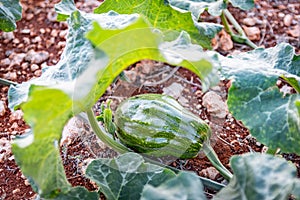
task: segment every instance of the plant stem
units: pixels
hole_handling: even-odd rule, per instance
[[[114,140],[110,137],[108,135],[104,129],[99,126],[97,121],[92,110],[93,109],[91,109],[87,111],[87,114],[89,122],[93,130],[100,140],[109,146],[116,151],[120,153],[123,153],[130,152],[130,150],[128,148]]]
[[[253,48],[257,48],[258,46],[251,41],[246,35],[242,28],[232,15],[227,9],[224,9],[221,14],[221,19],[224,26],[225,31],[230,35],[235,42],[247,44],[249,46]],[[234,34],[228,23],[227,19],[229,20],[231,24],[232,24],[239,34],[239,35]]]
[[[213,148],[211,147],[209,143],[204,143],[203,146],[203,150],[206,156],[212,164],[220,173],[226,180],[230,180],[233,176],[231,172],[226,168],[224,166],[219,159]]]
[[[17,85],[17,83],[15,82],[0,78],[0,84],[8,86],[13,85]]]

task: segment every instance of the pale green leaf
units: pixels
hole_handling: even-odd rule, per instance
[[[189,11],[197,18],[195,19],[199,19],[200,15],[206,10],[208,11],[208,13],[214,16],[220,16],[222,12],[222,10],[227,8],[227,4],[222,0],[177,0],[169,0],[170,4],[173,6],[183,10]]]
[[[100,191],[105,195],[107,199],[131,200],[140,198],[143,189],[146,184],[157,186],[169,179],[175,177],[175,173],[168,169],[144,162],[143,158],[139,155],[134,153],[126,153],[114,159],[98,159],[91,162],[88,166],[86,173],[87,177],[94,181],[98,185],[100,186]]]
[[[299,94],[282,94],[276,84],[278,78],[283,76],[288,77],[292,77],[299,82],[300,78],[282,69],[290,69],[289,65],[293,64],[294,50],[290,45],[282,44],[275,47],[267,49],[257,49],[247,53],[243,53],[232,57],[221,59],[222,71],[226,78],[232,80],[231,86],[229,90],[227,103],[230,111],[237,119],[242,121],[245,125],[250,130],[251,134],[264,144],[273,149],[279,148],[284,152],[293,152],[300,153],[300,115],[296,103],[300,98]]]
[[[105,0],[99,7],[95,9],[95,13],[104,13],[108,12],[112,10],[121,14],[130,14],[137,13],[145,16],[146,19],[150,22],[153,27],[158,29],[162,31],[167,39],[173,40],[178,37],[178,36],[182,30],[186,31],[191,37],[193,42],[199,44],[205,48],[211,48],[210,41],[210,37],[206,36],[203,32],[199,32],[192,17],[190,13],[182,12],[174,9],[169,5],[168,1],[162,0],[153,1],[149,0],[126,0],[122,1],[114,0]]]
[[[59,21],[63,21],[67,20],[72,13],[77,10],[76,6],[75,5],[74,0],[63,0],[57,4],[55,4],[55,11],[56,11],[58,15],[57,16],[57,20]]]
[[[16,29],[16,21],[20,20],[22,16],[22,8],[19,2],[19,0],[0,0],[0,30],[2,30],[6,32],[8,32],[12,31]]]
[[[163,42],[162,39],[163,36],[159,33],[153,33],[152,29],[147,27],[147,23],[141,19],[135,24],[127,27],[121,32],[118,30],[108,30],[103,28],[98,24],[94,24],[94,29],[88,33],[87,38],[89,38],[93,44],[106,53],[110,59],[108,69],[103,74],[101,79],[108,80],[109,84],[113,79],[110,77],[115,77],[111,72],[118,74],[132,64],[133,64],[142,59],[150,59],[164,62],[175,65],[179,65],[190,70],[200,77],[202,81],[203,91],[207,90],[211,86],[217,84],[219,79],[217,74],[218,68],[218,64],[216,55],[203,52],[201,47],[198,45],[192,44],[189,36],[186,32],[182,32],[176,40],[168,42]],[[137,24],[138,25],[145,28],[136,29]],[[102,89],[96,88],[97,92]]]
[[[161,184],[157,187],[155,187],[149,184],[144,187],[142,195],[141,200],[158,200],[156,199],[165,200],[183,200],[187,199],[200,200],[206,199],[206,198],[203,191],[203,186],[198,176],[192,173],[186,172],[180,172],[176,177],[172,178]]]
[[[43,87],[31,87],[31,99],[21,107],[24,113],[24,118],[28,124],[32,127],[32,132],[15,140],[12,149],[17,163],[21,168],[23,173],[31,179],[38,191],[37,192],[43,197],[49,198],[54,197],[60,192],[66,192],[70,186],[65,176],[64,171],[59,152],[59,146],[61,134],[64,126],[71,114],[72,103],[69,97],[61,91],[50,89],[45,91]]]
[[[234,177],[230,181],[227,187],[224,188],[216,195],[215,200],[237,200],[235,199],[244,200],[255,200],[262,199],[283,200],[288,199],[288,197],[292,192],[296,178],[296,169],[293,165],[288,163],[285,159],[272,156],[273,155],[254,153],[256,154],[247,154],[240,156],[234,156],[231,158],[230,165],[234,173]]]
[[[84,37],[86,33],[91,27],[92,20],[82,17],[79,12],[74,12],[71,16],[68,22],[69,24],[69,33],[67,37],[67,42],[60,60],[55,66],[48,67],[43,69],[43,73],[41,77],[32,80],[15,86],[11,86],[8,93],[9,101],[9,105],[10,109],[14,109],[14,108],[27,100],[28,96],[29,87],[33,84],[38,85],[49,86],[58,84],[60,82],[70,82],[75,80],[87,67],[93,56],[94,51],[92,46],[88,40]]]

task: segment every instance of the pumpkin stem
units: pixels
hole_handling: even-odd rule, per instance
[[[128,148],[121,144],[116,141],[110,137],[108,135],[104,129],[105,128],[103,128],[99,126],[97,121],[92,110],[93,109],[91,109],[87,111],[88,119],[91,126],[93,130],[100,140],[110,147],[116,151],[120,153],[123,153],[130,152],[130,150]]]
[[[222,164],[213,148],[211,146],[208,141],[204,143],[203,144],[203,148],[202,148],[206,156],[212,164],[220,173],[226,180],[230,180],[233,176],[231,172]]]

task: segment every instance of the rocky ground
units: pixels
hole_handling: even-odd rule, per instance
[[[95,113],[99,113],[99,103],[109,99],[113,101],[112,106],[113,110],[123,98],[142,93],[165,93],[173,96],[182,104],[210,124],[214,131],[214,136],[211,141],[214,148],[223,164],[228,167],[229,159],[232,155],[255,151],[259,152],[264,151],[265,147],[253,138],[245,127],[228,113],[225,102],[227,97],[228,83],[223,81],[206,93],[201,92],[201,84],[198,78],[192,73],[184,69],[171,67],[165,64],[152,61],[142,61],[132,66],[125,72],[132,81],[131,85],[120,80],[110,86],[105,94],[94,107]],[[18,29],[11,33],[0,32],[0,77],[20,83],[41,75],[43,67],[57,64],[63,50],[67,33],[67,25],[63,22],[56,22],[56,17],[53,7],[57,1],[46,1],[22,0],[23,10],[23,19],[17,23]],[[229,9],[242,26],[250,39],[259,46],[270,47],[282,42],[287,42],[294,46],[300,54],[300,0],[286,0],[280,1],[272,0],[262,1],[258,0],[254,9],[246,12],[233,8]],[[7,96],[8,86],[0,85],[0,199],[33,199],[35,195],[28,182],[16,164],[10,149],[10,143],[16,136],[25,133],[30,127],[23,121],[23,115],[21,111],[11,112],[7,107]],[[96,186],[83,176],[83,170],[87,161],[97,157],[107,157],[117,155],[98,140],[84,121],[77,119],[72,119],[66,127],[61,145],[61,154],[68,179],[72,185],[81,185],[91,190],[95,190]],[[221,182],[225,182],[218,172],[211,165],[201,152],[197,158],[188,160],[177,160],[169,164],[175,167],[193,171],[202,176]],[[233,43],[227,33],[223,31],[213,40],[214,49],[224,55],[250,50],[249,46]],[[83,10],[90,11],[101,3],[95,1],[77,1],[76,5]],[[300,176],[299,166],[300,160],[298,156],[293,154],[282,155],[296,164]],[[205,14],[200,17],[204,21],[220,23],[220,18]],[[209,197],[213,191],[206,191]]]

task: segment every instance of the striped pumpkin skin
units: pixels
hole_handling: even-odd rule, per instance
[[[117,135],[122,144],[137,152],[157,157],[172,156],[177,158],[186,159],[195,157],[201,149],[204,142],[208,140],[211,134],[211,129],[205,122],[195,115],[184,108],[173,98],[165,95],[157,94],[142,94],[127,99],[119,105],[116,111],[114,120],[117,127]]]

